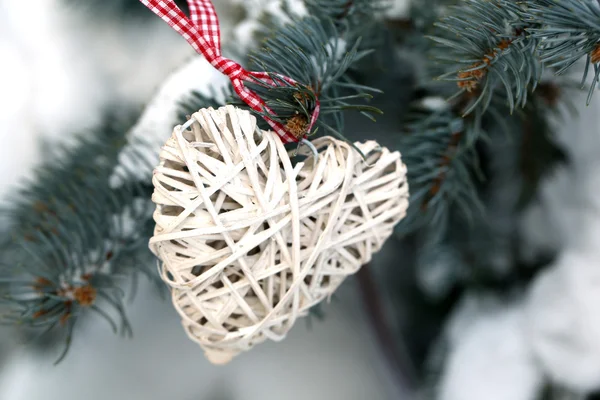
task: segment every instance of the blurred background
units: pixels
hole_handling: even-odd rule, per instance
[[[225,367],[212,366],[199,348],[187,339],[170,301],[144,280],[126,308],[135,334],[131,340],[114,336],[104,321],[93,318],[82,321],[67,358],[55,367],[56,352],[51,343],[27,345],[12,328],[3,328],[0,344],[0,400],[94,400],[117,399],[138,400],[370,399],[519,400],[592,398],[600,383],[600,268],[600,202],[599,197],[600,103],[597,98],[589,107],[556,118],[556,141],[572,161],[555,169],[542,183],[537,201],[520,213],[517,221],[507,221],[502,205],[513,200],[501,181],[490,202],[500,204],[491,215],[506,241],[485,244],[483,264],[499,285],[469,285],[470,274],[443,257],[425,264],[417,262],[410,242],[392,239],[367,267],[346,282],[318,315],[298,322],[285,342],[262,344]],[[99,126],[105,111],[117,109],[139,110],[141,118],[133,132],[161,145],[170,135],[179,99],[192,89],[206,91],[209,85],[224,81],[179,36],[135,0],[0,0],[0,199],[6,200],[59,143],[68,143],[74,133]],[[375,101],[387,114],[374,125],[361,119],[350,120],[346,134],[353,139],[375,139],[394,149],[399,120],[411,98],[410,86],[420,72],[410,53],[400,46],[387,92]],[[283,3],[294,8],[294,1],[256,0],[214,0],[221,22],[224,50],[233,57],[243,55],[250,44],[250,34],[265,13],[276,16]],[[516,246],[527,264],[525,277],[514,278],[503,246]],[[410,0],[390,0],[386,20],[391,24],[405,21]],[[575,103],[585,101],[586,93],[573,92],[569,99]],[[489,168],[503,169],[501,159]]]

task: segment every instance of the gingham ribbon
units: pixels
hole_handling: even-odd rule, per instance
[[[186,16],[172,0],[140,0],[143,4],[171,26],[177,32],[186,39],[195,50],[202,55],[218,70],[229,77],[238,96],[252,109],[259,112],[266,112],[275,116],[272,110],[267,107],[264,100],[244,85],[244,81],[254,81],[259,80],[269,85],[276,85],[268,72],[251,72],[246,70],[238,63],[226,58],[221,55],[220,30],[218,18],[211,0],[188,0],[191,19]],[[296,142],[301,139],[288,132],[283,125],[267,117],[263,117],[273,129],[281,138],[284,143]],[[311,130],[319,115],[319,104],[318,99],[307,131]],[[292,84],[297,84],[294,80],[288,77],[276,75],[280,78]]]

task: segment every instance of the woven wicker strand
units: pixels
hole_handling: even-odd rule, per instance
[[[367,157],[366,161],[347,143],[326,136],[312,141],[320,153],[316,161],[306,149],[299,150],[300,162],[293,164],[287,151],[275,133],[258,129],[255,118],[246,111],[228,106],[217,109],[203,109],[194,114],[190,129],[176,128],[160,152],[160,164],[153,173],[156,231],[149,247],[161,259],[161,278],[171,287],[173,304],[179,313],[188,336],[201,345],[210,361],[217,364],[227,363],[236,355],[267,339],[278,341],[283,339],[298,317],[306,315],[310,307],[329,297],[347,276],[354,273],[378,251],[405,213],[408,205],[406,170],[397,152],[392,153],[372,141],[356,144]]]

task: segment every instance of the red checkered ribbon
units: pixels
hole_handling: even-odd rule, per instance
[[[229,77],[238,96],[250,107],[255,111],[268,113],[274,115],[273,111],[266,106],[265,101],[244,85],[244,81],[255,81],[259,80],[264,83],[275,86],[276,84],[267,72],[251,72],[246,70],[238,63],[226,58],[221,55],[220,30],[218,18],[211,0],[188,0],[191,20],[184,14],[172,0],[140,0],[143,4],[171,26],[177,32],[186,39],[195,50],[202,55],[218,70]],[[300,139],[291,134],[283,125],[267,117],[263,117],[280,137],[284,143],[296,142]],[[310,131],[318,118],[320,108],[318,99],[307,131]],[[276,75],[291,84],[297,84],[294,80],[288,77]]]

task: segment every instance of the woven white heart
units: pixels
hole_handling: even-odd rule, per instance
[[[401,162],[399,153],[381,149],[372,141],[357,145],[367,157],[366,161],[347,143],[326,136],[312,141],[319,151],[318,161],[301,150],[298,157],[306,159],[295,164],[276,134],[258,129],[255,118],[246,111],[227,106],[217,109],[203,109],[193,115],[194,122],[189,131],[177,126],[160,153],[160,164],[153,173],[156,232],[150,242],[151,249],[161,260],[162,279],[171,287],[173,304],[181,316],[188,336],[202,346],[211,363],[226,363],[235,355],[267,339],[282,340],[298,317],[306,314],[309,308],[331,295],[344,279],[365,264],[391,234],[394,226],[405,214],[408,203],[406,168]]]

